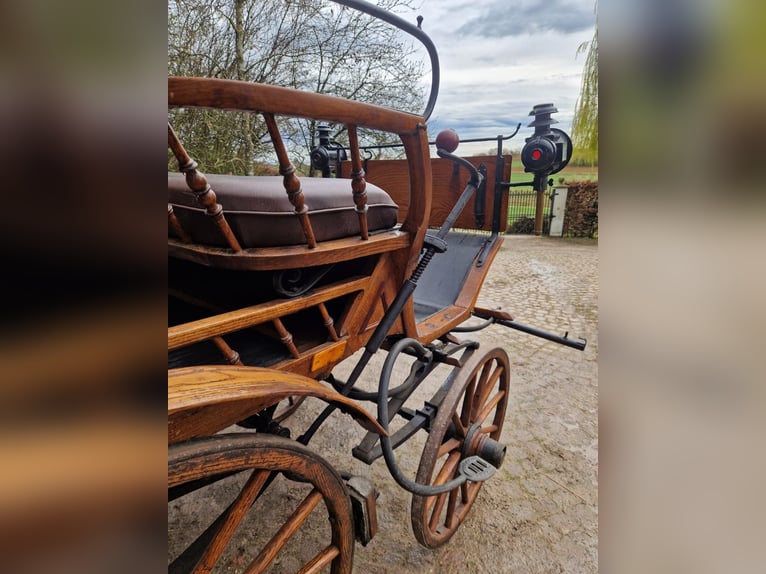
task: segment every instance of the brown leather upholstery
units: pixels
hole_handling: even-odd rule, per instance
[[[253,176],[205,175],[223,208],[226,220],[244,248],[303,244],[306,239],[283,186],[283,178],[279,176]],[[344,179],[302,178],[301,183],[309,216],[317,241],[360,235],[358,215],[355,211],[350,180]],[[168,173],[169,202],[174,206],[174,211],[182,226],[196,242],[218,246],[225,246],[214,225],[187,186],[182,173]],[[367,183],[367,213],[369,231],[391,228],[396,224],[398,207],[386,192],[374,185]]]

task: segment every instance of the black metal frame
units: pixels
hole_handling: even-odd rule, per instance
[[[426,107],[422,115],[427,120],[431,116],[437,100],[440,81],[440,71],[438,54],[432,40],[421,28],[422,17],[418,17],[418,26],[414,25],[400,17],[377,6],[361,0],[331,0],[337,3],[361,11],[386,22],[415,37],[423,44],[429,54],[432,70],[432,79],[430,92]]]

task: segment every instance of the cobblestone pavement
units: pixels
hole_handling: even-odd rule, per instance
[[[479,305],[502,305],[519,322],[558,333],[588,339],[584,353],[497,325],[471,335],[485,349],[501,345],[509,354],[511,363],[510,398],[501,441],[509,446],[503,467],[483,487],[465,522],[447,544],[435,550],[425,549],[415,540],[410,524],[410,495],[393,481],[382,459],[368,466],[349,454],[364,433],[345,416],[335,414],[310,444],[338,469],[369,477],[380,492],[377,505],[379,533],[365,548],[357,543],[353,571],[360,574],[407,573],[597,573],[598,541],[598,250],[596,241],[508,235],[479,295]],[[415,475],[424,441],[415,437],[396,451],[400,466]],[[321,409],[321,404],[307,401],[289,421],[291,427],[303,429]],[[375,388],[384,356],[376,356],[359,386]],[[340,366],[341,376],[354,365],[352,359]]]

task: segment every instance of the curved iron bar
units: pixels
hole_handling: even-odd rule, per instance
[[[388,434],[389,430],[388,401],[389,395],[388,387],[394,364],[399,354],[406,349],[413,351],[421,360],[428,361],[433,357],[430,351],[416,340],[409,338],[403,338],[396,342],[391,348],[382,368],[379,383],[378,410],[378,421]],[[398,484],[410,492],[422,496],[430,496],[444,493],[454,489],[465,483],[469,478],[461,472],[457,477],[440,485],[425,485],[412,480],[405,476],[397,464],[389,435],[380,435],[380,444],[385,462],[392,476]]]
[[[295,297],[303,294],[309,290],[333,268],[335,264],[330,264],[315,268],[291,269],[279,271],[274,274],[272,278],[272,288],[279,294],[289,298]]]
[[[461,139],[459,143],[470,143],[492,141],[504,141],[513,138],[519,131],[522,124],[518,123],[514,132],[507,136],[498,135],[500,136],[481,138]],[[403,147],[403,144],[399,143],[394,143],[390,144],[382,144],[362,146],[360,144],[360,150],[379,149],[383,149]],[[435,140],[429,142],[429,145],[435,145]],[[347,146],[343,149],[349,149]]]
[[[451,160],[456,163],[461,165],[467,169],[471,175],[469,182],[469,184],[477,188],[483,179],[483,175],[478,172],[477,168],[465,159],[459,156],[453,154],[441,148],[437,148],[437,155],[442,158]],[[455,220],[460,212],[455,213]]]
[[[440,80],[440,72],[438,55],[435,46],[430,38],[419,26],[414,25],[400,17],[368,2],[361,0],[332,0],[332,1],[363,12],[388,23],[413,36],[425,46],[431,60],[432,76],[431,89],[425,110],[422,114],[425,120],[429,118],[434,108],[438,95]]]
[[[410,394],[430,373],[437,366],[423,361],[416,361],[411,367],[409,375],[402,384],[388,391],[389,397],[396,398]],[[350,399],[376,402],[379,396],[377,391],[364,391],[352,388],[347,395]],[[324,380],[331,384],[339,393],[343,390],[345,383],[336,379],[331,375]]]
[[[491,325],[495,323],[495,319],[491,317],[487,319],[487,320],[475,325],[462,325],[452,328],[450,332],[462,333],[475,332],[479,331],[486,328]]]

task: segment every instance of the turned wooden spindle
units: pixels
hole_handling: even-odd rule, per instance
[[[339,339],[338,335],[334,326],[334,322],[327,309],[324,303],[319,303],[318,307],[323,319],[324,325],[333,341],[338,341]]]
[[[363,240],[367,240],[369,236],[368,230],[367,213],[367,198],[365,172],[361,162],[357,129],[355,125],[348,125],[349,146],[350,146],[352,169],[351,173],[353,198],[355,205],[355,210],[359,218],[361,236]]]
[[[211,339],[218,348],[228,363],[232,365],[237,365],[242,366],[243,364],[238,353],[231,348],[220,336],[218,336]]]
[[[293,337],[287,330],[279,318],[275,318],[272,322],[275,328],[279,334],[281,338],[281,342],[287,347],[291,354],[295,358],[299,358],[300,354],[298,350],[293,341]]]
[[[273,114],[265,113],[263,115],[277,156],[280,168],[280,173],[283,177],[283,183],[289,199],[301,224],[309,249],[316,248],[316,239],[308,215],[308,208],[305,204],[305,200],[300,181],[295,174],[295,168],[290,161]]]
[[[191,243],[192,239],[190,235],[184,230],[174,212],[172,204],[168,204],[168,222],[170,228],[176,236],[180,238],[183,242],[187,243]]]
[[[178,162],[180,171],[185,174],[187,185],[195,195],[198,203],[205,207],[207,215],[211,217],[229,247],[236,252],[241,252],[242,248],[225,219],[222,206],[217,203],[215,194],[204,175],[197,170],[198,164],[188,154],[168,122],[168,144]]]

